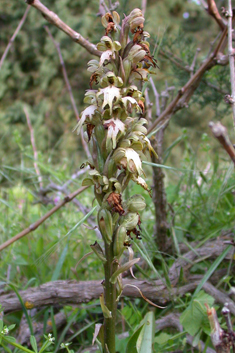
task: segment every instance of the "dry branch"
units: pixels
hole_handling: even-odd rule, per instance
[[[54,305],[76,305],[98,299],[103,291],[102,280],[86,281],[82,281],[78,282],[69,280],[67,281],[57,280],[59,281],[49,282],[35,288],[30,288],[24,291],[18,291],[27,309],[38,308]],[[145,297],[154,302],[160,305],[165,305],[173,300],[177,296],[184,296],[186,293],[194,291],[200,282],[200,280],[192,281],[193,276],[188,284],[178,288],[177,287],[169,289],[159,280],[150,282],[143,280],[124,279],[123,282],[124,286],[127,284],[133,285],[139,288]],[[224,293],[217,289],[211,283],[205,283],[203,289],[209,294],[214,297],[216,301],[222,305],[227,302],[230,310],[233,315],[235,315],[235,303]],[[16,311],[23,310],[17,296],[13,291],[8,294],[0,295],[0,302],[5,314]],[[126,286],[123,292],[123,296],[134,298],[142,298],[138,290],[130,286]]]
[[[78,195],[88,188],[89,187],[85,186],[80,188],[74,192],[66,196],[59,204],[54,207],[49,211],[42,217],[39,220],[32,224],[27,228],[8,240],[0,246],[0,251],[4,249],[16,241],[20,239],[24,236],[35,230],[47,219],[53,214],[67,203],[70,202]]]
[[[215,19],[219,26],[221,30],[224,30],[226,26],[223,21],[217,8],[216,4],[214,0],[207,0],[208,6],[207,10],[210,15]]]
[[[7,46],[4,52],[0,61],[0,70],[6,57],[15,39],[24,23],[27,17],[30,7],[29,5],[28,5],[23,16],[16,29]]]
[[[54,25],[68,35],[73,41],[77,43],[83,47],[90,53],[97,56],[100,56],[101,54],[97,49],[95,45],[91,43],[87,40],[79,33],[75,31],[71,28],[58,17],[58,15],[51,11],[38,0],[26,0],[26,3],[32,6],[42,13],[43,17],[49,22]]]
[[[227,130],[220,122],[215,123],[211,122],[210,121],[209,125],[211,129],[213,134],[218,140],[230,157],[234,164],[235,166],[235,150],[231,142],[230,141]]]

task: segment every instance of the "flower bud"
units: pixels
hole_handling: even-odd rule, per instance
[[[144,17],[140,17],[142,16],[138,17],[137,17],[133,19],[130,23],[130,27],[132,34],[137,27],[141,27],[143,28],[144,21],[145,21]]]
[[[139,222],[139,215],[137,213],[133,213],[129,212],[125,217],[124,215],[123,223],[122,223],[126,228],[126,230],[132,230],[136,228]]]
[[[112,240],[113,230],[112,216],[110,212],[106,209],[102,208],[101,207],[98,213],[98,222],[99,228],[101,232],[103,239],[106,243],[110,244]]]
[[[140,62],[144,58],[146,54],[145,50],[143,50],[141,46],[137,44],[135,44],[130,50],[128,56],[128,57],[132,62],[136,64],[136,63]]]
[[[127,208],[129,212],[139,212],[144,210],[146,206],[146,203],[144,197],[141,195],[132,195],[127,202]]]
[[[138,8],[136,8],[132,10],[129,16],[129,20],[131,21],[135,18],[137,17],[141,17],[143,16],[142,11]]]
[[[116,256],[118,258],[121,256],[125,248],[124,243],[125,242],[127,238],[127,234],[126,229],[124,226],[119,226],[115,235],[113,247],[113,252],[115,257]]]

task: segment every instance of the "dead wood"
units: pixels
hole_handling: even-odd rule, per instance
[[[27,309],[38,308],[54,305],[76,305],[96,299],[103,293],[102,280],[88,281],[80,281],[80,282],[65,280],[66,281],[58,280],[60,281],[49,282],[35,288],[30,288],[24,291],[19,292]],[[200,282],[202,277],[198,280],[193,281],[193,276],[189,283],[180,287],[168,288],[163,284],[161,280],[152,281],[125,279],[123,281],[124,286],[128,284],[132,286],[126,286],[123,291],[123,296],[134,298],[140,298],[141,296],[138,290],[132,287],[134,286],[138,287],[145,297],[160,305],[165,305],[176,297],[178,296],[183,297],[186,293],[194,291]],[[217,289],[211,284],[208,282],[204,284],[203,288],[206,292],[214,297],[217,302],[223,305],[226,301],[229,305],[230,312],[235,316],[235,303],[228,296],[228,295]],[[15,311],[21,310],[22,308],[17,296],[13,291],[7,294],[0,295],[0,304],[1,304],[5,314]]]

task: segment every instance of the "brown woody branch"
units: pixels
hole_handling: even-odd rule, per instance
[[[79,33],[75,31],[59,18],[58,15],[51,11],[38,0],[26,0],[26,3],[32,6],[42,13],[43,17],[49,22],[54,25],[68,35],[73,41],[77,43],[83,47],[90,53],[94,55],[99,56],[101,55],[100,51],[98,51],[95,45],[91,43],[87,40]]]
[[[227,131],[227,129],[219,122],[215,123],[211,122],[210,121],[209,126],[211,129],[213,134],[218,140],[228,154],[235,166],[235,150],[231,142],[230,141]]]
[[[35,288],[30,288],[24,291],[18,291],[25,305],[26,309],[38,308],[53,305],[76,305],[98,299],[103,292],[102,280],[84,281],[77,282],[69,280],[67,281],[58,280],[58,281],[49,282]],[[143,295],[152,301],[160,305],[165,305],[173,300],[177,296],[182,296],[189,292],[193,292],[200,282],[202,277],[198,280],[193,281],[193,276],[190,280],[190,283],[178,288],[176,287],[169,289],[159,280],[150,282],[143,280],[124,279],[123,282],[124,287],[123,296],[134,298],[141,298],[139,291],[132,286],[137,286],[141,291]],[[222,305],[227,302],[230,310],[233,315],[235,315],[235,303],[227,295],[216,288],[208,282],[204,284],[203,289],[209,294],[215,298],[216,302]],[[16,311],[23,310],[17,296],[13,291],[8,294],[0,295],[0,302],[5,314]],[[131,286],[124,286],[128,284]]]
[[[23,25],[27,17],[30,7],[31,6],[27,6],[27,7],[23,16],[16,29],[7,46],[4,52],[0,61],[0,70],[6,57],[15,39]]]
[[[89,187],[85,186],[80,188],[74,192],[66,196],[59,204],[54,207],[49,211],[42,217],[39,220],[32,224],[30,226],[19,233],[5,242],[1,245],[0,246],[0,251],[4,249],[10,245],[36,229],[47,219],[67,203],[70,202],[78,195],[88,188]]]
[[[197,262],[202,261],[209,257],[214,258],[219,256],[226,246],[221,238],[214,241],[209,242],[199,249],[196,248],[196,244],[194,244],[194,251],[190,251],[184,254],[182,258],[178,258],[170,269],[169,276],[172,286],[169,290],[161,280],[151,281],[127,279],[123,279],[124,290],[122,296],[137,297],[141,297],[139,291],[129,286],[124,286],[127,284],[135,285],[140,289],[145,297],[161,305],[165,305],[176,296],[180,296],[195,289],[202,279],[202,275],[187,275],[187,271]],[[79,282],[73,281],[59,281],[49,282],[36,288],[30,288],[24,291],[19,292],[27,309],[51,305],[77,304],[87,302],[98,298],[103,291],[102,280],[95,281],[83,281]],[[21,305],[16,294],[12,293],[0,295],[0,303],[3,307],[5,313],[21,310]],[[217,302],[223,304],[228,301],[230,310],[235,314],[235,305],[231,299],[211,284],[207,282],[202,288],[209,293],[215,298]],[[184,278],[188,280],[188,284],[178,288],[176,287],[181,269],[184,269]],[[224,277],[224,271],[218,270],[210,279],[212,283],[217,284],[220,278]],[[232,258],[232,250],[225,256],[228,260]]]
[[[219,26],[221,30],[223,30],[227,27],[226,26],[223,21],[222,17],[221,17],[216,5],[215,1],[213,0],[207,0],[208,6],[207,10],[210,15],[215,19]]]

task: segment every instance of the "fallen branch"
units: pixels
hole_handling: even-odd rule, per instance
[[[65,281],[59,280],[57,281],[49,282],[35,288],[29,288],[24,291],[18,291],[26,308],[26,309],[39,308],[54,305],[77,305],[83,303],[90,302],[91,300],[98,299],[103,291],[102,280],[86,281],[82,281],[78,282],[69,280]],[[133,286],[138,287],[142,294],[150,300],[160,305],[165,305],[173,300],[177,296],[181,297],[187,293],[193,292],[200,282],[200,280],[192,281],[193,277],[192,277],[189,284],[180,287],[171,288],[171,292],[160,280],[150,282],[143,280],[123,279],[124,290],[122,295],[125,297],[141,298],[139,291],[133,287]],[[215,298],[216,301],[222,305],[226,302],[228,303],[230,311],[235,315],[235,303],[230,299],[228,295],[215,288],[211,283],[205,283],[202,288],[208,293]],[[22,310],[22,308],[18,298],[14,291],[7,294],[0,295],[0,304],[1,304],[5,314],[16,311]],[[127,284],[132,286],[125,286]]]
[[[12,37],[11,37],[9,42],[4,52],[0,61],[0,70],[7,55],[15,39],[23,25],[27,17],[30,7],[29,5],[28,5],[23,16],[16,29]]]
[[[49,211],[42,217],[39,220],[32,224],[30,226],[19,233],[5,242],[1,245],[0,246],[0,251],[4,249],[10,245],[36,229],[47,219],[53,214],[67,203],[71,201],[78,195],[88,188],[89,187],[85,186],[80,188],[74,192],[66,196],[59,204],[54,207]]]
[[[54,25],[68,35],[73,41],[77,43],[83,47],[90,53],[94,55],[99,56],[101,55],[100,51],[98,51],[95,45],[91,43],[87,40],[79,33],[75,31],[59,18],[58,15],[51,11],[38,0],[26,0],[26,3],[32,6],[42,13],[43,17],[49,22]]]
[[[189,251],[175,261],[169,271],[169,277],[172,282],[175,286],[178,281],[181,272],[183,269],[185,275],[186,273],[196,262],[203,261],[208,258],[216,258],[224,251],[228,244],[224,244],[224,239],[217,239],[214,241],[208,242],[203,246],[197,249],[196,245],[193,250]],[[224,257],[229,260],[232,259],[233,249]]]

